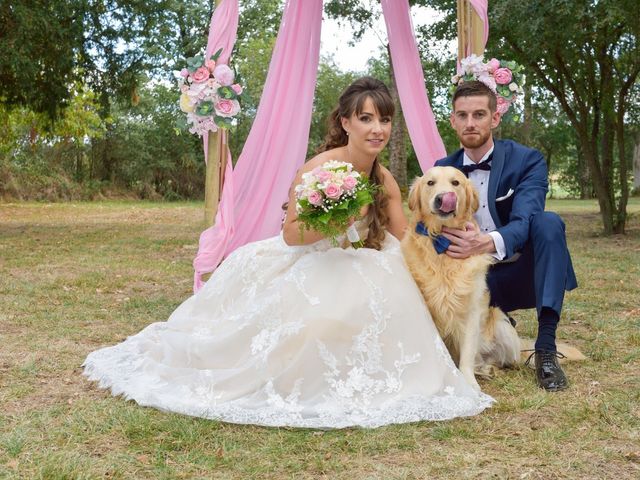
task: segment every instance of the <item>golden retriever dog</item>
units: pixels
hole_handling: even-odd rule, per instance
[[[413,184],[408,201],[411,212],[410,226],[401,243],[403,254],[409,269],[423,295],[438,330],[455,362],[469,383],[479,389],[475,374],[490,375],[495,367],[504,367],[517,364],[520,354],[520,341],[516,331],[505,314],[498,308],[489,308],[489,296],[486,280],[487,271],[493,260],[490,255],[477,255],[462,259],[452,258],[444,253],[447,245],[442,246],[440,254],[436,249],[439,243],[447,240],[440,236],[443,227],[464,229],[467,222],[475,223],[473,215],[478,209],[478,194],[463,173],[452,167],[433,167]]]

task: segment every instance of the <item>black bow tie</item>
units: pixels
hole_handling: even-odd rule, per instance
[[[468,178],[469,173],[478,170],[491,171],[491,159],[486,160],[480,163],[475,163],[468,165],[462,165],[460,169]]]

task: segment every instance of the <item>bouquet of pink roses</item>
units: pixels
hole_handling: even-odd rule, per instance
[[[217,64],[216,61],[223,50],[219,50],[207,60],[200,54],[187,60],[187,68],[183,68],[180,73],[179,87],[181,92],[180,103],[181,110],[186,114],[186,118],[179,118],[178,123],[178,128],[188,128],[190,132],[202,136],[208,131],[215,132],[220,128],[229,128],[235,126],[237,116],[241,109],[239,100],[243,92],[242,86],[234,82],[234,71],[225,64]]]
[[[302,183],[294,187],[297,200],[296,207],[300,224],[301,236],[305,228],[314,230],[328,237],[336,246],[338,236],[346,232],[349,240],[355,248],[364,246],[350,220],[359,217],[361,208],[374,202],[376,187],[370,183],[367,177],[354,170],[350,163],[331,160],[312,170],[302,175]]]

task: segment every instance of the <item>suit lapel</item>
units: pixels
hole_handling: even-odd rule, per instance
[[[497,228],[501,227],[502,223],[497,213],[495,200],[497,196],[498,185],[501,177],[505,161],[505,151],[500,141],[496,140],[494,143],[494,148],[488,187],[488,198],[489,210],[492,217]]]
[[[463,165],[463,157],[464,149],[461,149],[452,155],[452,166],[453,166],[458,169],[461,169]]]

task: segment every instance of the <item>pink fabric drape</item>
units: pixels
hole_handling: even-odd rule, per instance
[[[484,24],[484,30],[483,51],[486,46],[489,34],[488,8],[488,0],[469,0],[471,5],[478,15]]]
[[[385,19],[396,83],[404,116],[412,143],[422,170],[425,171],[431,167],[435,161],[446,156],[446,151],[442,140],[437,129],[436,122],[426,92],[424,76],[411,20],[408,0],[382,0],[382,7]]]
[[[277,234],[280,230],[282,217],[281,204],[286,201],[289,188],[297,170],[304,162],[306,155],[314,93],[318,67],[322,13],[322,0],[288,0],[285,9],[264,89],[253,125],[234,170],[227,170],[222,196],[214,226],[204,231],[200,237],[198,253],[193,263],[195,271],[194,292],[202,286],[202,275],[213,271],[224,257],[241,245]]]
[[[228,64],[231,53],[234,47],[237,36],[238,20],[239,13],[238,4],[238,0],[224,0],[215,9],[211,19],[207,44],[205,52],[205,58],[208,58],[222,48],[221,54],[216,63],[223,64]],[[207,132],[203,137],[205,163],[208,162],[208,147],[209,135]],[[231,163],[230,153],[229,151],[227,162]]]

